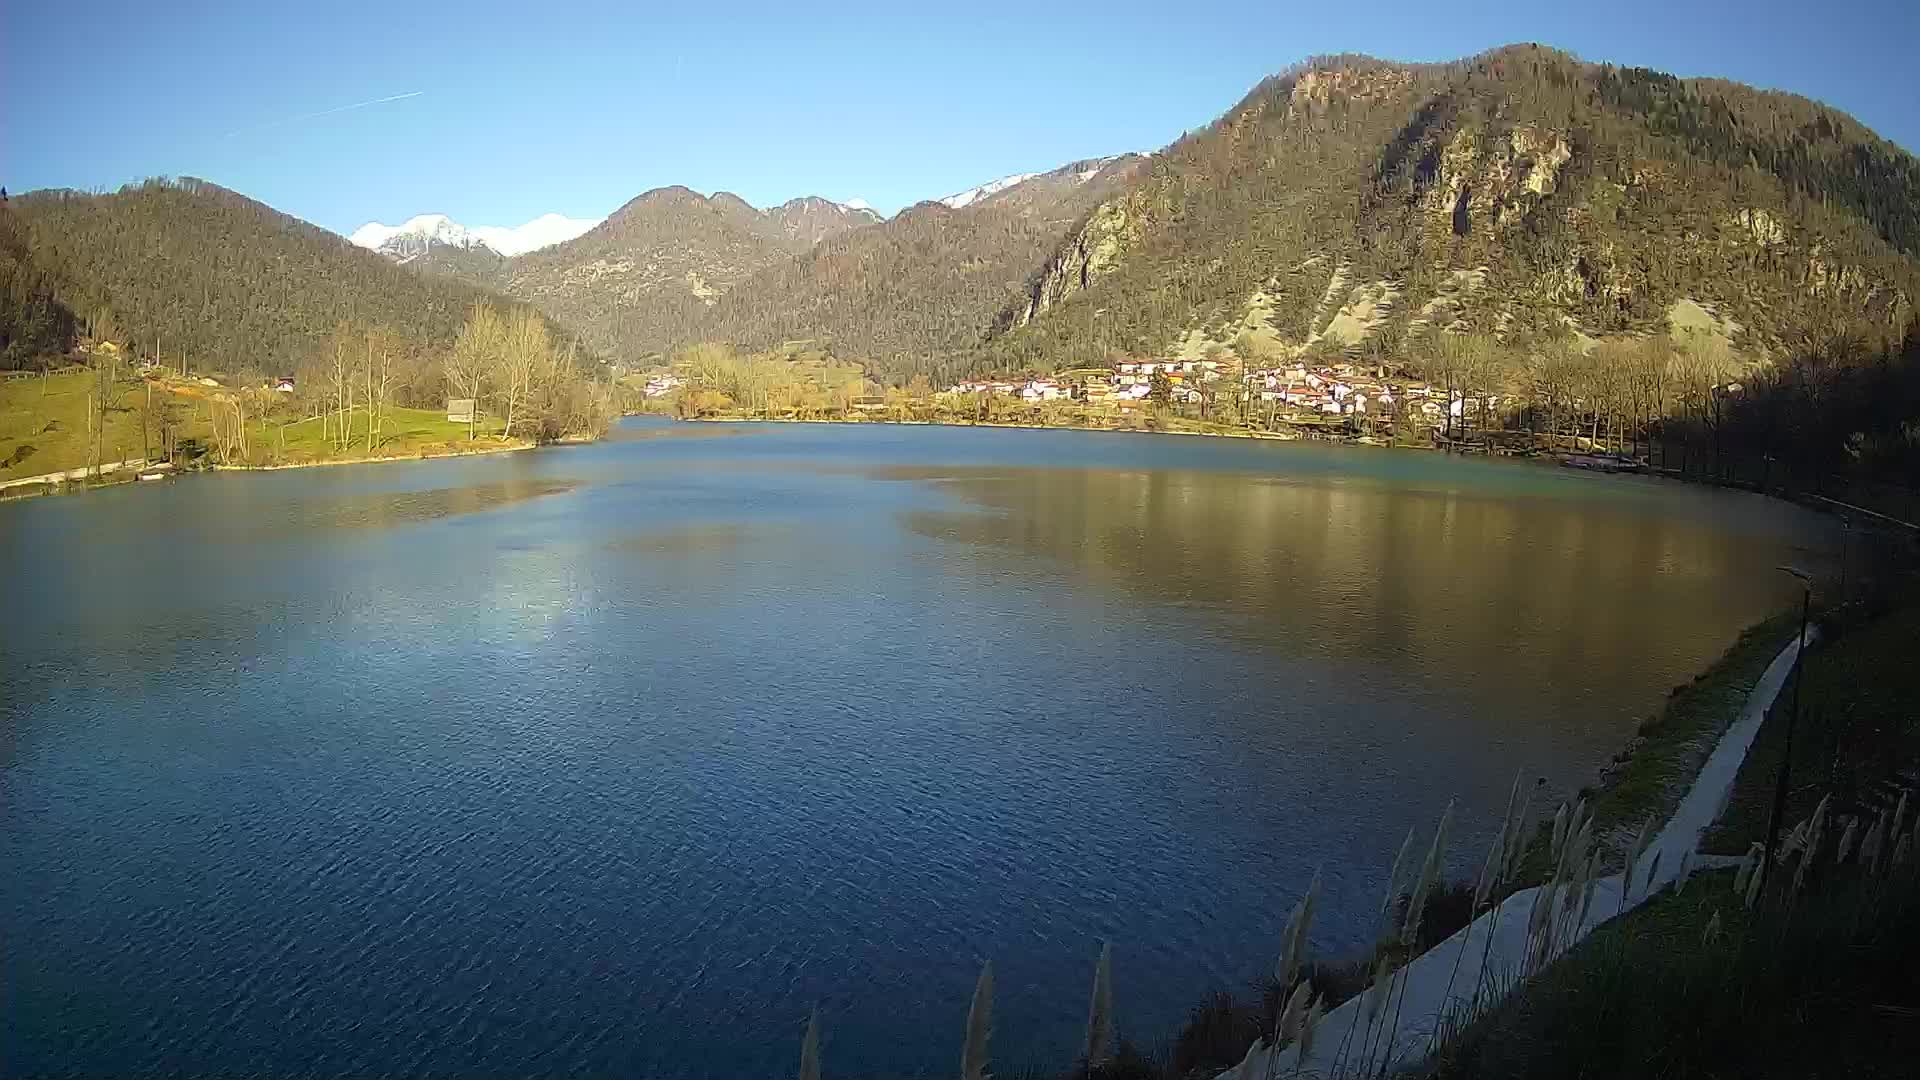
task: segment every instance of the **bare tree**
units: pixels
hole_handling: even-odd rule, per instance
[[[445,371],[448,384],[459,395],[473,402],[473,407],[469,414],[469,442],[474,438],[474,418],[487,376],[498,364],[497,358],[504,352],[505,326],[492,305],[482,303],[473,305],[466,322],[456,338],[453,349],[445,361]]]
[[[496,394],[500,398],[504,424],[502,439],[511,438],[516,411],[528,401],[536,375],[549,363],[552,348],[544,319],[531,308],[517,308],[506,318],[504,347],[497,357],[492,375]]]

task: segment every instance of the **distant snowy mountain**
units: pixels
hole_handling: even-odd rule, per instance
[[[374,222],[362,226],[347,237],[351,243],[405,262],[429,253],[435,244],[469,251],[480,247],[503,256],[513,256],[573,239],[599,223],[599,219],[574,219],[550,213],[517,227],[483,226],[466,227],[442,214],[418,215],[397,226]]]
[[[1116,163],[1130,161],[1138,156],[1134,154],[1119,154],[1075,163],[1070,166],[1046,172],[1014,174],[935,200],[953,209],[962,209],[1040,177],[1056,178],[1063,177],[1071,170],[1074,183],[1083,185]]]
[[[579,236],[599,223],[602,219],[576,219],[549,212],[518,227],[476,226],[469,231],[500,254],[512,256],[561,243]]]
[[[953,209],[960,209],[1038,176],[1040,173],[1026,173],[1007,176],[942,198],[937,201]]]

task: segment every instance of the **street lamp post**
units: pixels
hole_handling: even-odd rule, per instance
[[[1804,678],[1804,662],[1810,610],[1811,575],[1793,566],[1779,566],[1779,570],[1800,579],[1803,589],[1802,617],[1793,671],[1794,693],[1786,728],[1782,760],[1777,776],[1773,799],[1768,821],[1766,845],[1763,853],[1760,873],[1762,888],[1775,860],[1790,779],[1793,738],[1800,712],[1801,688]]]

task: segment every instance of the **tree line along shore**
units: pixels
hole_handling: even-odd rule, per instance
[[[424,348],[383,328],[340,324],[293,372],[207,371],[139,356],[112,340],[87,339],[65,367],[7,373],[0,381],[0,482],[12,493],[123,480],[149,468],[272,468],[479,453],[598,438],[620,411],[620,391],[603,369],[553,340],[545,322],[528,309],[476,304],[446,350]],[[53,474],[60,479],[36,485],[22,481]]]

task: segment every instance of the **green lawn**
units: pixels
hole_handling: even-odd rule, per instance
[[[379,433],[369,450],[366,409],[358,409],[351,414],[352,437],[343,448],[323,421],[317,417],[286,422],[270,419],[252,428],[249,450],[252,464],[297,464],[369,457],[404,457],[449,453],[469,449],[488,449],[502,445],[497,436],[502,427],[497,419],[482,419],[474,428],[475,440],[469,443],[467,424],[450,422],[440,410],[391,407],[383,410]]]
[[[343,459],[428,456],[499,447],[500,421],[486,418],[474,427],[475,441],[469,442],[467,424],[449,422],[441,410],[391,407],[384,410],[378,436],[370,450],[366,436],[367,414],[364,407],[351,412],[351,441],[342,448],[318,418],[296,419],[291,401],[274,406],[288,414],[250,420],[246,464],[259,465],[304,464]],[[0,481],[84,467],[94,461],[87,417],[92,374],[84,371],[0,381]],[[145,379],[129,378],[116,382],[99,451],[101,463],[143,457],[142,409],[150,389]],[[222,391],[200,385],[154,382],[151,391],[156,405],[170,405],[178,439],[212,442],[211,396]],[[157,422],[147,441],[153,457],[163,453]]]
[[[0,481],[83,467],[92,463],[93,441],[89,435],[87,399],[93,376],[85,371],[0,381]],[[137,407],[146,392],[139,379],[118,382],[100,443],[100,460],[108,463],[142,456],[141,418]]]

